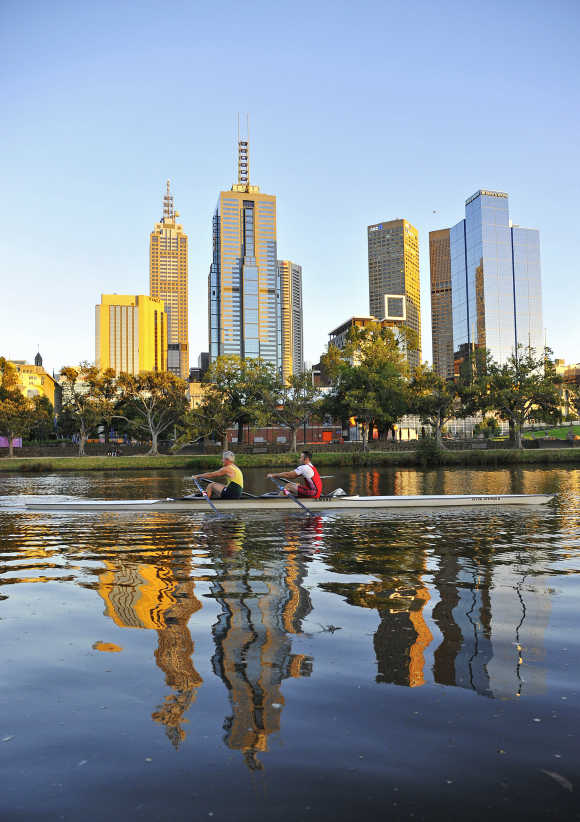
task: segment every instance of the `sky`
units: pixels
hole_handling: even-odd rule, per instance
[[[464,216],[464,200],[480,188],[508,192],[513,222],[540,230],[545,335],[556,356],[580,362],[579,218],[580,5],[574,0],[469,3],[461,2],[324,1],[234,2],[83,2],[0,0],[0,355],[32,361],[39,346],[48,371],[94,358],[94,308],[103,293],[148,294],[148,235],[161,216],[164,182],[170,178],[180,220],[189,236],[189,300],[190,366],[207,347],[207,278],[211,254],[211,218],[219,193],[234,183],[237,112],[250,113],[251,182],[278,199],[278,256],[302,264],[305,358],[315,363],[325,349],[329,331],[354,314],[369,314],[366,225],[403,217],[419,228],[423,358],[431,359],[428,233],[454,224]]]

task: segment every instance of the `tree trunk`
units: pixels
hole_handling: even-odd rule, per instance
[[[228,435],[227,430],[223,432],[223,439],[222,437],[223,445],[223,451],[228,450],[229,445],[228,444]]]
[[[297,431],[294,427],[292,430],[292,436],[291,443],[290,452],[295,453],[297,450]]]
[[[362,426],[362,434],[363,450],[365,453],[368,449],[368,431],[366,423],[365,422]]]
[[[514,445],[516,449],[523,449],[522,436],[522,432],[520,424],[514,424]]]
[[[244,425],[243,421],[238,421],[237,425],[238,429],[238,433],[237,438],[238,445],[241,445],[243,442],[243,425]]]
[[[9,433],[8,436],[8,447],[9,451],[8,456],[13,458],[14,454],[14,448],[13,437],[11,433]]]
[[[87,438],[86,433],[82,431],[80,432],[79,433],[79,451],[78,456],[85,456],[85,445]]]
[[[159,455],[158,446],[158,433],[155,431],[151,431],[152,440],[152,444],[150,449],[147,455],[155,456]]]
[[[445,446],[442,441],[442,427],[440,419],[437,419],[435,425],[435,431],[436,443],[438,448],[443,450],[447,450]]]

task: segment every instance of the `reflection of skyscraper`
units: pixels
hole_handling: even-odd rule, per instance
[[[216,649],[213,659],[214,672],[222,679],[229,691],[233,714],[224,721],[225,741],[229,748],[242,751],[249,767],[256,770],[262,767],[257,754],[268,749],[268,736],[280,729],[280,719],[284,698],[281,692],[282,681],[290,677],[309,676],[313,661],[308,657],[292,654],[289,633],[299,633],[301,622],[311,609],[309,596],[301,584],[305,571],[304,564],[293,551],[278,558],[269,557],[260,564],[261,573],[257,573],[256,563],[249,565],[247,557],[242,552],[235,554],[230,551],[220,560],[216,560],[216,575],[212,592],[223,609],[213,630]]]
[[[465,218],[450,229],[450,253],[454,355],[457,369],[471,347],[486,347],[497,362],[504,363],[518,344],[542,350],[543,342],[539,231],[512,225],[509,215],[508,194],[481,189],[466,201]]]
[[[165,675],[165,682],[173,691],[152,715],[154,720],[163,724],[169,739],[176,748],[185,737],[182,725],[182,717],[195,699],[202,680],[193,665],[192,657],[194,645],[187,625],[191,615],[201,608],[201,604],[194,594],[194,584],[192,579],[184,580],[182,569],[179,574],[174,573],[169,562],[164,559],[151,564],[126,562],[117,564],[107,560],[105,564],[108,569],[100,576],[99,591],[105,602],[105,612],[119,627],[157,630],[158,636],[158,645],[155,655],[156,662]]]
[[[239,139],[238,144],[238,182],[228,191],[220,192],[217,206],[213,219],[213,255],[209,277],[209,338],[210,358],[212,362],[220,355],[235,355],[242,358],[260,357],[278,370],[281,368],[281,339],[280,294],[277,274],[276,215],[276,196],[260,193],[259,187],[250,184],[248,139]]]
[[[181,225],[175,221],[179,214],[175,211],[173,196],[170,191],[170,184],[168,180],[163,206],[163,216],[150,235],[150,296],[164,302],[167,318],[167,369],[186,381],[189,373],[188,334],[188,238]]]

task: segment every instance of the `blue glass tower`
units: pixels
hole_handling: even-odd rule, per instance
[[[539,234],[537,230],[513,226],[509,217],[508,194],[481,189],[466,201],[465,218],[450,229],[450,244],[454,359],[456,373],[460,363],[472,348],[487,348],[496,362],[503,363],[512,354],[518,345],[531,346],[539,352],[543,347],[543,336]]]

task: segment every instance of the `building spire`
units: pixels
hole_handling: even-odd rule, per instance
[[[174,198],[170,190],[170,180],[167,180],[166,185],[166,192],[163,198],[163,222],[174,222],[175,218],[174,202]]]
[[[246,136],[241,136],[240,129],[240,118],[238,113],[238,185],[244,187],[249,191],[250,179],[249,150],[249,115],[246,115]]]

